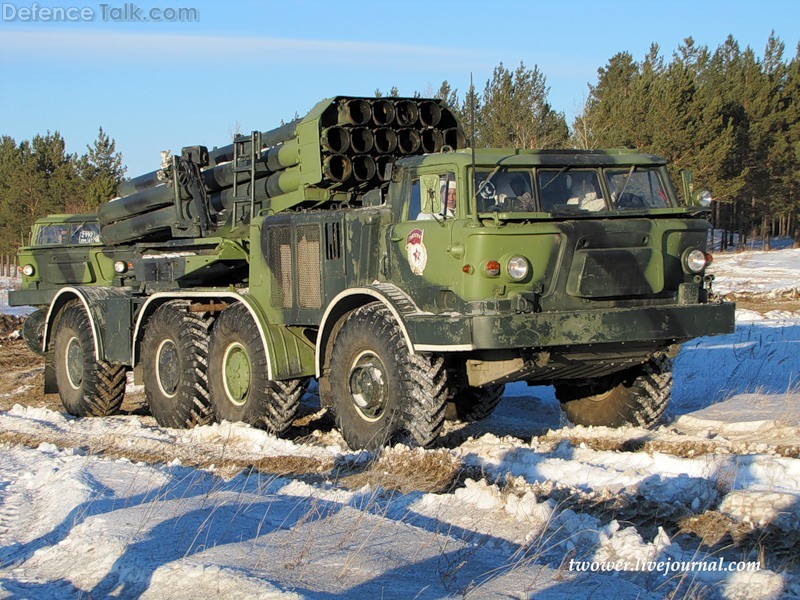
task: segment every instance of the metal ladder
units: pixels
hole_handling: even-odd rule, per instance
[[[251,219],[254,214],[255,206],[255,182],[256,164],[261,152],[261,132],[254,131],[249,135],[235,135],[233,142],[233,193],[232,222],[235,227],[240,222],[245,223],[248,213],[243,205],[249,204],[249,214]],[[241,186],[246,186],[249,182],[249,193],[242,193]],[[246,178],[242,177],[245,172],[249,176]]]

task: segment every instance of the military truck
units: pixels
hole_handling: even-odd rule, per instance
[[[32,226],[28,246],[21,247],[18,252],[19,270],[24,282],[24,289],[37,291],[34,295],[35,305],[42,307],[27,317],[23,324],[23,337],[31,350],[43,355],[42,337],[47,307],[54,296],[64,285],[92,285],[107,286],[112,284],[114,277],[114,252],[103,244],[100,238],[100,225],[95,214],[53,214],[36,220]]]
[[[289,431],[310,378],[318,379],[320,403],[331,408],[342,436],[351,447],[373,449],[397,439],[425,447],[435,443],[446,417],[473,420],[487,417],[499,403],[506,383],[552,384],[569,420],[586,425],[655,425],[667,405],[671,383],[671,359],[680,343],[695,337],[732,332],[735,306],[714,299],[706,242],[709,227],[703,207],[681,205],[663,159],[626,150],[574,151],[466,148],[466,137],[454,112],[438,99],[372,99],[342,96],[320,101],[305,117],[271,131],[236,137],[232,146],[210,151],[200,145],[184,148],[180,156],[164,155],[160,170],[120,184],[119,197],[99,207],[103,258],[112,262],[115,274],[91,281],[68,272],[59,278],[41,268],[38,247],[20,252],[34,267],[10,302],[45,307],[40,346],[46,357],[45,391],[58,391],[67,410],[74,415],[108,415],[120,409],[128,369],[145,388],[148,405],[159,425],[184,428],[214,420],[244,421],[280,435]]]

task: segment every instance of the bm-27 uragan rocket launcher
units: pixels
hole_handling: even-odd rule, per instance
[[[352,448],[374,448],[398,439],[423,447],[434,443],[446,418],[474,420],[488,416],[500,401],[506,383],[553,384],[568,418],[583,425],[655,425],[666,407],[671,384],[671,359],[681,341],[733,331],[734,306],[714,299],[706,243],[709,226],[701,207],[681,206],[662,159],[629,151],[469,149],[456,113],[437,99],[337,97],[320,102],[304,117],[273,130],[236,137],[232,145],[212,151],[197,145],[165,157],[159,170],[120,184],[118,197],[101,206],[97,214],[68,217],[96,233],[48,243],[38,233],[65,220],[54,217],[35,225],[32,245],[19,250],[24,282],[10,302],[40,307],[24,330],[27,342],[46,356],[46,391],[57,391],[71,415],[112,415],[122,403],[127,370],[144,386],[150,411],[161,426],[188,427],[214,420],[244,421],[281,435],[289,431],[310,378],[318,378],[320,402],[334,413],[339,430]]]

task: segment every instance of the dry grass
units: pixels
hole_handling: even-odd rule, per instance
[[[150,440],[133,448],[129,446],[126,440],[113,435],[101,435],[89,438],[80,435],[43,431],[28,433],[8,431],[0,431],[0,443],[16,444],[35,448],[44,443],[50,443],[62,448],[79,449],[89,454],[115,459],[123,458],[135,462],[150,464],[164,464],[178,459],[182,465],[198,468],[211,469],[224,478],[230,478],[245,470],[249,469],[275,476],[316,475],[330,471],[334,467],[333,459],[320,459],[298,456],[270,456],[255,460],[230,457],[221,460],[218,449],[204,450],[193,446],[183,448],[173,443]]]
[[[568,432],[560,432],[556,434],[548,434],[535,438],[542,443],[556,444],[566,439],[574,447],[583,445],[588,448],[596,451],[661,453],[686,458],[694,458],[705,455],[714,454],[764,454],[763,442],[759,441],[697,440],[654,440],[634,439],[626,440],[617,438],[585,437],[578,435],[572,435]],[[788,458],[800,458],[800,444],[778,444],[770,446],[769,453]]]
[[[679,527],[678,532],[681,533],[691,534],[699,538],[703,545],[709,547],[715,547],[722,543],[729,534],[741,527],[734,519],[715,510],[710,510],[698,515],[691,515],[678,519],[677,524]]]
[[[414,491],[436,493],[445,493],[451,491],[457,485],[462,467],[461,462],[445,450],[422,452],[400,447],[383,449],[373,460],[352,464],[345,463],[338,466],[334,474],[335,478],[340,485],[349,489],[360,489],[366,485],[377,486],[402,493],[409,493]]]

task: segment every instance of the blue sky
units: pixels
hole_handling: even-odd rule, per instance
[[[548,80],[551,104],[571,121],[599,69],[616,53],[625,50],[640,60],[654,41],[668,57],[688,35],[713,51],[730,34],[760,56],[772,29],[785,44],[787,57],[794,56],[800,36],[800,1],[640,1],[454,2],[449,1],[359,2],[306,0],[219,2],[188,0],[133,3],[145,17],[150,9],[195,8],[200,16],[198,22],[124,22],[103,19],[103,13],[126,6],[124,2],[72,0],[34,3],[2,0],[0,31],[0,132],[20,140],[58,129],[66,139],[69,151],[83,152],[102,126],[116,141],[132,176],[158,168],[160,150],[198,144],[212,146],[228,144],[233,131],[267,130],[306,111],[323,98],[341,94],[368,95],[397,86],[402,95],[436,90],[445,78],[463,95],[471,73],[479,90],[500,62],[513,69],[522,60],[529,68],[537,64]],[[90,9],[94,20],[53,22],[41,17],[41,7]],[[37,11],[38,21],[26,16]]]

